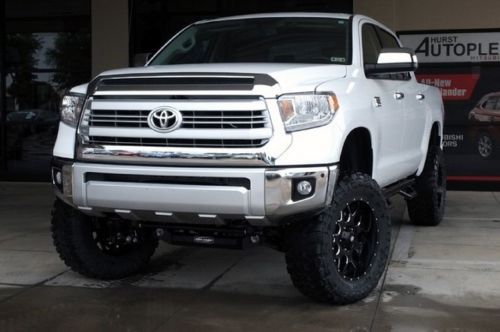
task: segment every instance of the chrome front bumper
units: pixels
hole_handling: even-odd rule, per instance
[[[253,225],[268,225],[287,216],[318,210],[328,205],[331,201],[338,171],[337,165],[313,167],[281,168],[212,168],[190,167],[163,167],[101,164],[76,162],[62,167],[63,186],[55,186],[57,195],[86,214],[100,216],[106,213],[115,213],[127,219],[177,223],[224,224],[225,220],[246,219]],[[304,179],[313,182],[314,192],[308,196],[297,199],[295,188],[297,181]],[[215,179],[223,179],[221,183],[216,183]],[[145,176],[149,181],[143,181]],[[244,185],[238,180],[244,180]]]

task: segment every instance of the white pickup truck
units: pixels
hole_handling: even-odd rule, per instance
[[[295,286],[304,294],[316,300],[331,303],[350,303],[365,297],[376,285],[383,273],[389,255],[391,226],[388,198],[399,193],[406,197],[410,219],[418,225],[437,225],[443,216],[446,187],[442,153],[443,107],[439,90],[416,82],[414,72],[418,61],[412,51],[402,47],[395,34],[381,24],[367,17],[356,15],[312,13],[280,13],[232,17],[197,22],[182,30],[154,55],[144,67],[106,71],[91,82],[74,88],[63,98],[59,130],[53,153],[52,176],[57,199],[53,211],[52,228],[55,247],[66,264],[85,276],[107,279],[127,277],[145,268],[161,239],[173,244],[233,248],[264,244],[285,252],[288,271]]]

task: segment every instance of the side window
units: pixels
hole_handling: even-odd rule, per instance
[[[495,109],[495,111],[500,111],[500,97],[497,97],[497,101]]]
[[[370,24],[364,24],[362,28],[362,39],[363,57],[363,61],[364,65],[369,64],[376,64],[378,59],[379,51],[380,53],[381,47],[374,26]]]
[[[485,108],[486,109],[491,110],[495,109],[495,107],[497,103],[498,98],[496,97],[490,97],[486,103]]]
[[[382,48],[400,48],[399,42],[397,40],[394,36],[385,30],[379,27],[376,27],[376,30],[380,39],[381,45],[382,43]],[[411,77],[409,72],[405,72],[407,73],[397,73],[386,75],[385,79],[402,80],[409,80]]]
[[[382,46],[382,48],[400,48],[400,46],[396,38],[386,31],[378,27],[377,26],[377,31],[379,35]]]
[[[364,24],[362,27],[362,36],[363,58],[363,65],[372,64],[376,64],[378,59],[379,54],[382,48],[400,48],[400,45],[395,37],[386,31],[371,24]],[[377,75],[373,78],[389,80],[409,80],[412,76],[407,72],[405,73],[383,74]]]

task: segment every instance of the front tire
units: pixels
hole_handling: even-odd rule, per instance
[[[408,212],[410,219],[414,224],[422,226],[436,226],[441,222],[444,214],[444,210],[446,195],[446,172],[444,162],[443,152],[439,146],[430,146],[428,152],[425,165],[421,175],[416,180],[415,188],[418,196],[407,201]]]
[[[132,275],[140,271],[146,266],[158,245],[158,241],[152,230],[137,228],[133,227],[129,221],[118,219],[93,218],[85,215],[59,200],[55,200],[52,214],[52,236],[55,247],[60,257],[66,265],[76,272],[88,277],[107,280],[124,278]]]
[[[366,174],[356,173],[345,177],[338,183],[331,206],[315,218],[295,225],[290,237],[286,257],[287,268],[293,283],[303,294],[317,301],[335,304],[353,303],[364,298],[375,288],[385,269],[389,253],[390,243],[391,221],[386,201],[377,183]]]

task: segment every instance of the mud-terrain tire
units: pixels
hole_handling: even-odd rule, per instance
[[[343,304],[352,303],[364,298],[375,288],[384,272],[390,249],[391,220],[386,201],[378,185],[370,176],[360,173],[345,176],[336,186],[331,206],[314,218],[295,224],[290,236],[286,253],[287,269],[296,288],[305,295],[317,301],[333,304]],[[358,269],[351,264],[358,264]]]
[[[414,198],[407,200],[407,204],[409,217],[412,223],[421,226],[437,226],[443,219],[446,196],[446,172],[444,162],[443,152],[439,146],[429,146],[424,169],[420,176],[416,178],[415,189],[417,194]]]
[[[146,266],[158,245],[158,241],[152,230],[128,227],[129,223],[122,224],[118,233],[115,226],[111,232],[110,220],[93,218],[85,215],[59,200],[56,200],[53,206],[51,228],[54,245],[60,257],[66,265],[76,272],[88,277],[106,280],[118,279],[130,276],[140,271]],[[117,239],[116,234],[123,234],[123,236],[118,235],[118,239],[124,239],[131,234],[135,241],[128,241],[122,240],[111,243],[112,239]],[[107,234],[110,236],[105,238],[102,234]]]

